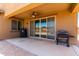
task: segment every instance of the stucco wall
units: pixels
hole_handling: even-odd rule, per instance
[[[59,13],[56,17],[57,21],[56,22],[56,28],[57,30],[64,29],[68,31],[71,35],[75,36],[75,38],[70,39],[70,42],[75,44],[77,40],[77,15],[76,14],[72,14],[68,12],[63,12]]]
[[[75,44],[77,40],[77,15],[75,14],[71,14],[70,12],[62,11],[64,12],[59,12],[56,16],[56,29],[57,31],[63,29],[67,30],[71,35],[75,36],[75,38],[70,39],[70,43],[74,43]],[[31,19],[26,19],[24,22],[24,27],[27,28],[28,28],[28,33],[29,31],[29,20]],[[52,16],[52,15],[51,14],[51,16]]]
[[[11,20],[9,19],[5,19],[3,14],[0,14],[0,39],[5,39],[18,37],[19,36],[19,32],[12,32],[11,29]]]

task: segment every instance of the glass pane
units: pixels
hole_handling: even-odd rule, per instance
[[[35,25],[34,21],[31,21],[30,24],[30,36],[35,36]]]
[[[40,27],[40,22],[41,21],[37,20],[35,22],[35,36],[38,37],[39,37]]]
[[[12,20],[12,24],[11,22],[12,26],[11,28],[13,29],[11,30],[17,30],[18,26],[17,27],[18,22],[16,20]]]
[[[21,21],[18,21],[18,29],[19,31],[22,27],[22,25]]]
[[[54,17],[50,18],[48,18],[47,23],[47,38],[50,39],[55,39],[55,24]]]
[[[47,31],[46,24],[46,19],[42,19],[41,22],[41,37],[46,38]]]

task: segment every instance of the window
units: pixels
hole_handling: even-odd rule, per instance
[[[21,26],[22,28],[21,24],[22,26],[21,21],[13,20],[12,19],[11,26],[12,31],[13,30],[17,30],[15,31],[20,30]]]

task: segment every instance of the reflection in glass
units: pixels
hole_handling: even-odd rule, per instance
[[[47,38],[50,39],[55,39],[55,24],[54,17],[50,18],[48,18],[47,23]]]
[[[46,38],[46,32],[47,34],[46,29],[47,31],[46,24],[46,19],[42,19],[41,22],[41,37]]]
[[[35,36],[38,37],[39,37],[40,26],[40,22],[41,21],[37,20],[35,22]]]

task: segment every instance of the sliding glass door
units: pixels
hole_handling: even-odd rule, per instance
[[[49,17],[51,18],[46,18],[38,20],[32,21],[30,23],[30,36],[37,37],[46,38],[51,39],[55,39],[55,17]]]

